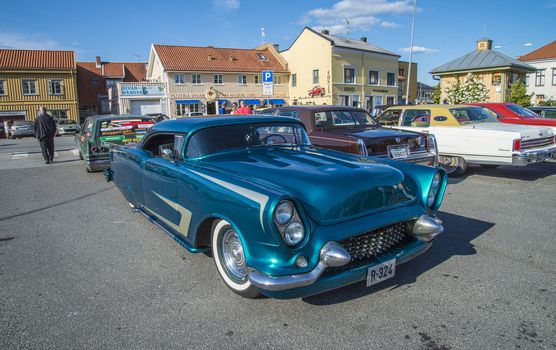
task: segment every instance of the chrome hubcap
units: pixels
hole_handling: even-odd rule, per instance
[[[233,278],[240,280],[245,280],[247,276],[247,271],[245,263],[245,258],[242,245],[238,235],[236,231],[232,229],[228,229],[223,235],[221,243],[221,248],[223,260],[227,270]]]
[[[440,163],[447,173],[451,173],[455,170],[459,163],[456,157],[446,157],[440,156],[439,159]]]

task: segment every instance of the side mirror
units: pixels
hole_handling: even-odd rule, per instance
[[[168,161],[173,162],[174,162],[174,154],[172,150],[168,149],[163,149],[161,152],[162,158]]]

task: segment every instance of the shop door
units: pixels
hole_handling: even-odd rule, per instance
[[[131,114],[136,115],[141,115],[161,113],[161,108],[160,101],[156,100],[138,100],[136,101],[131,101]]]
[[[207,102],[207,113],[208,115],[212,115],[217,114],[216,111],[217,111],[216,107],[216,103],[214,102]]]

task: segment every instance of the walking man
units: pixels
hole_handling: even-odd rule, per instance
[[[54,139],[56,132],[56,125],[54,119],[50,115],[46,113],[46,108],[41,106],[40,111],[40,115],[36,119],[34,125],[34,132],[35,136],[39,141],[44,159],[45,159],[46,164],[50,164],[53,162],[54,154]]]

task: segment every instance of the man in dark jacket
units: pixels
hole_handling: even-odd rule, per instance
[[[54,120],[50,115],[46,113],[46,108],[41,106],[40,111],[40,115],[36,119],[34,125],[34,131],[35,137],[39,140],[43,156],[45,160],[46,164],[51,164],[53,160],[54,156],[54,139],[56,132],[56,124]]]

